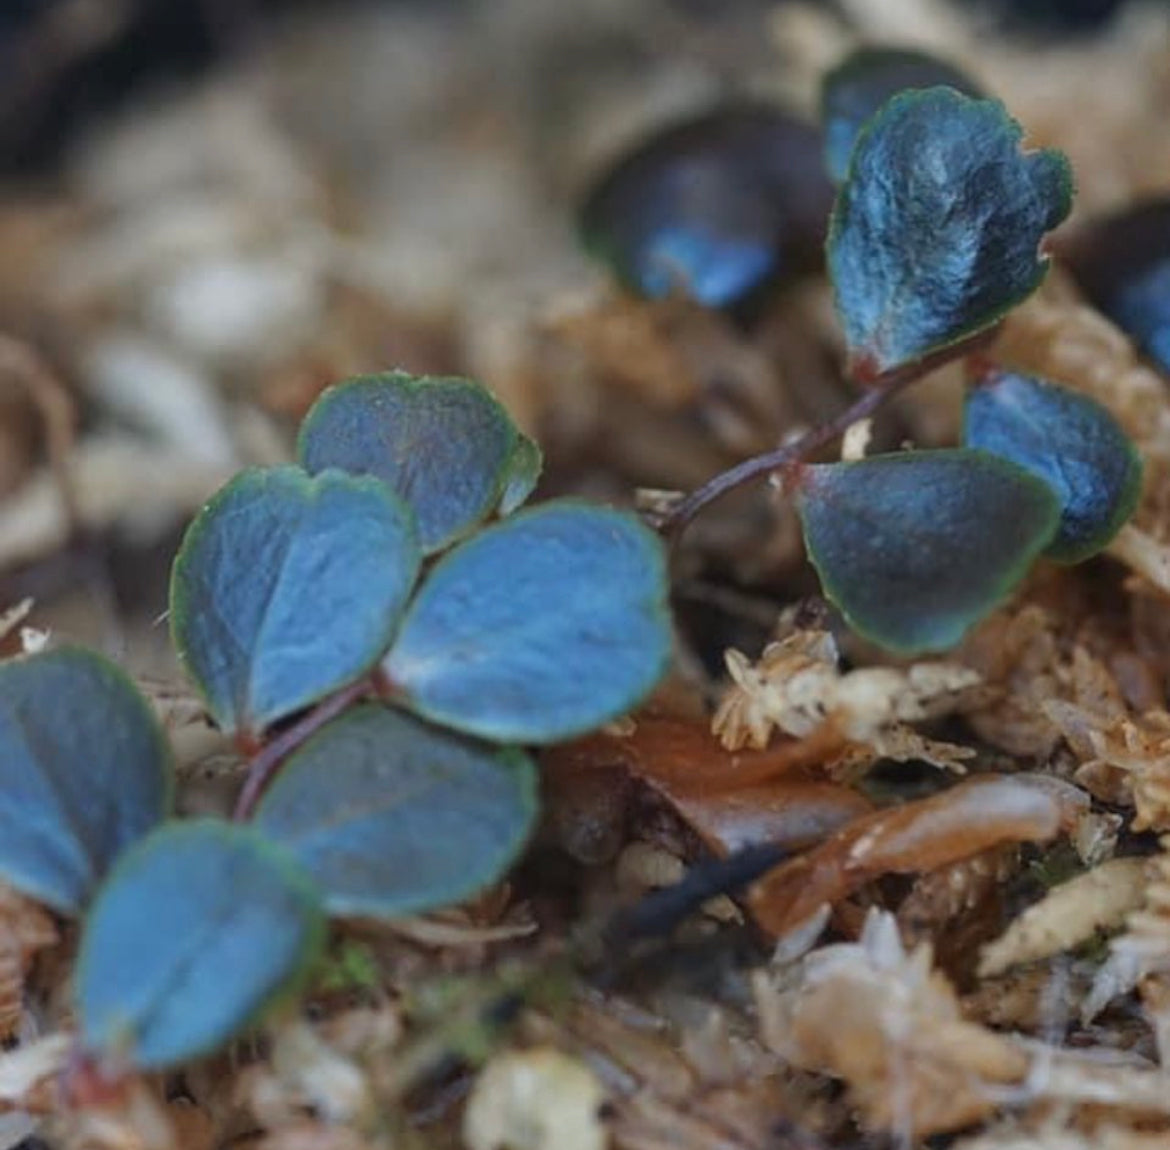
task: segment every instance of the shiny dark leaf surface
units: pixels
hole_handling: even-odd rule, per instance
[[[318,733],[286,763],[255,814],[256,827],[291,852],[315,880],[331,913],[385,918],[426,911],[465,899],[500,877],[525,843],[536,815],[536,776],[532,762],[518,750],[486,744],[437,728],[395,709],[368,704],[353,710]]]
[[[173,568],[170,597],[172,634],[184,665],[205,697],[211,715],[224,731],[253,734],[355,679],[375,664],[390,642],[418,570],[420,556],[413,515],[380,480],[329,471],[312,478],[295,466],[244,471],[218,492],[189,527]]]
[[[796,496],[809,556],[817,570],[825,593],[860,634],[891,650],[907,653],[945,649],[956,644],[968,628],[1003,600],[1053,538],[1059,519],[1059,502],[1049,486],[1020,467],[988,452],[962,448],[879,456],[856,462],[807,466]]]
[[[80,910],[119,853],[147,833],[167,814],[172,790],[171,752],[151,709],[132,682],[114,665],[90,651],[66,648],[0,663],[0,878],[26,894],[65,914]]]
[[[771,283],[818,266],[833,192],[823,168],[821,134],[813,127],[767,105],[733,105],[669,127],[619,159],[593,188],[581,212],[581,229],[587,248],[610,266],[624,286],[645,297],[659,298],[678,293],[715,308],[733,307]]]
[[[213,820],[195,820],[163,826],[123,858],[101,891],[84,926],[76,975],[76,993],[82,1041],[90,1052],[126,1059],[138,1069],[154,1071],[213,1051],[249,1025],[301,975],[318,954],[324,937],[324,919],[315,890],[296,864],[252,829]]]
[[[1170,198],[1153,200],[1090,224],[1069,246],[1067,258],[1080,285],[1094,305],[1121,327],[1161,370],[1170,373]]]
[[[1060,528],[1045,553],[1061,562],[1078,562],[1103,549],[1130,516],[1140,495],[1142,466],[1137,450],[1107,410],[1090,398],[1045,380],[1001,371],[990,376],[967,394],[964,416],[964,443],[1013,461],[1049,484],[1061,502]]]
[[[299,435],[298,454],[303,466],[313,474],[331,466],[355,475],[371,475],[385,482],[414,512],[423,549],[429,553],[468,533],[492,512],[510,513],[529,496],[539,475],[542,460],[538,446],[518,431],[505,409],[484,387],[463,378],[421,377],[395,372],[351,380],[326,390],[305,418]]]
[[[427,718],[464,732],[501,742],[546,743],[588,731],[631,709],[653,688],[665,670],[672,644],[664,552],[659,538],[629,513],[562,499],[516,514],[452,549],[432,569],[414,598],[382,669],[403,701]]]

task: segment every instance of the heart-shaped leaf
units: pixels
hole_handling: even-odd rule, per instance
[[[1070,265],[1082,289],[1095,306],[1122,328],[1163,371],[1170,372],[1170,197],[1145,202],[1091,224],[1071,245],[1068,255]]]
[[[254,735],[271,723],[315,701],[367,671],[386,650],[421,563],[413,519],[408,508],[377,480],[328,471],[312,479],[297,467],[246,470],[224,487],[190,525],[174,565],[171,584],[171,625],[176,647],[220,728]]]
[[[1013,463],[983,451],[963,448],[874,457],[863,461],[808,466],[803,470],[796,495],[808,551],[826,593],[860,634],[889,649],[909,653],[954,646],[968,628],[1005,598],[1054,536],[1059,519],[1059,502],[1048,485]]]
[[[965,401],[964,442],[1011,460],[1046,482],[1056,493],[1062,506],[1059,529],[1045,554],[1066,564],[1078,562],[1103,549],[1133,512],[1141,490],[1142,464],[1137,450],[1107,410],[1092,399],[1046,380],[998,371],[970,391]]]
[[[170,752],[154,715],[131,681],[115,666],[94,653],[78,649],[63,649],[0,663],[0,877],[24,893],[65,914],[81,908],[120,852],[152,829],[167,813],[172,789]]]
[[[589,730],[629,710],[648,693],[664,672],[671,647],[664,554],[658,538],[631,515],[565,499],[517,515],[463,543],[438,563],[417,594],[383,667],[397,695],[424,716],[456,729],[501,742],[548,743]]]
[[[332,467],[357,475],[372,475],[385,483],[415,511],[422,546],[425,552],[437,551],[470,531],[495,510],[507,514],[529,497],[539,475],[542,457],[536,445],[518,431],[504,408],[481,386],[465,379],[418,377],[396,372],[351,380],[325,391],[305,418],[299,435],[298,454],[303,467],[313,473]]]
[[[90,1053],[126,1061],[142,1071],[169,1067],[215,1050],[256,1020],[282,993],[292,988],[320,951],[324,936],[324,917],[310,881],[287,856],[252,829],[210,820],[199,820],[165,825],[125,856],[99,894],[84,927],[75,979],[82,1041]]]
[[[998,102],[971,99],[947,87],[895,95],[864,127],[854,148],[848,178],[840,190],[830,229],[828,259],[849,352],[851,375],[870,383],[938,354],[990,327],[1039,286],[1048,266],[1037,253],[1043,235],[1062,221],[1071,207],[1071,177],[1066,157],[1055,151],[1020,152],[1021,130]]]
[[[255,826],[295,855],[323,892],[327,909],[333,914],[387,917],[416,913],[463,900],[498,878],[524,845],[536,814],[536,784],[533,763],[519,751],[480,743],[436,728],[400,711],[375,705],[358,706],[322,730],[288,761],[256,810]]]
[[[821,142],[817,129],[765,104],[734,104],[667,126],[624,155],[605,173],[587,199],[581,213],[581,233],[587,249],[610,266],[624,285],[646,298],[663,298],[678,293],[710,307],[734,307],[768,284],[823,264],[823,238],[833,195],[820,158]]]
[[[831,178],[838,184],[845,179],[854,145],[863,126],[891,97],[903,91],[945,86],[972,97],[981,97],[983,93],[979,86],[955,66],[921,51],[900,48],[864,47],[855,51],[825,76],[821,91],[821,114],[824,127],[826,160]]]

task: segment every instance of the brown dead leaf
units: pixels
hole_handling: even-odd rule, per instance
[[[859,818],[810,851],[777,867],[752,887],[748,903],[760,927],[779,937],[800,926],[823,905],[836,903],[872,879],[887,873],[911,873],[927,871],[979,854],[1001,843],[1050,841],[1060,830],[1071,831],[1088,806],[1088,795],[1047,775],[992,776],[977,777],[931,797]]]

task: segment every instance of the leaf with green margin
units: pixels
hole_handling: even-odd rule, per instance
[[[89,1053],[125,1060],[141,1071],[162,1069],[214,1051],[254,1022],[269,1006],[297,985],[322,951],[326,924],[317,892],[297,864],[253,829],[211,819],[166,824],[122,858],[99,894],[84,925],[75,979],[82,1044]]]
[[[481,533],[444,556],[423,583],[404,619],[399,635],[382,668],[401,699],[423,716],[466,733],[503,742],[542,743],[557,741],[594,728],[634,707],[654,686],[665,671],[672,646],[665,558],[659,538],[631,514],[563,499],[521,513]]]
[[[356,707],[320,731],[287,761],[255,812],[254,823],[261,832],[290,851],[318,884],[330,914],[389,918],[425,911],[464,900],[500,877],[526,842],[537,811],[536,773],[529,758],[514,748],[503,748],[444,731],[396,709],[371,704]]]
[[[151,709],[132,682],[114,665],[92,651],[65,648],[0,663],[0,877],[17,889],[63,914],[75,913],[84,905],[118,855],[165,818],[171,802],[172,772],[169,747]]]
[[[959,641],[966,630],[1006,597],[1053,538],[1059,519],[1059,502],[1049,486],[1020,467],[988,452],[965,448],[879,456],[855,462],[811,465],[802,470],[795,495],[807,548],[827,596],[861,635],[891,650],[908,654],[949,648]]]
[[[506,515],[530,495],[540,474],[541,456],[538,446],[518,431],[504,407],[482,386],[461,378],[421,377],[397,372],[348,380],[324,392],[304,419],[298,441],[298,459],[312,474],[332,466],[352,474],[373,475],[393,489],[415,512],[423,550],[430,553],[465,535],[496,510]]]
[[[204,696],[214,720],[224,731],[255,734],[278,719],[314,702],[369,670],[387,649],[416,577],[421,560],[411,511],[379,481],[328,471],[311,478],[295,466],[245,470],[218,492],[189,527],[173,567],[170,598],[172,635],[182,660]]]
[[[827,73],[822,83],[820,100],[821,120],[824,128],[826,164],[833,182],[840,183],[846,178],[852,151],[862,127],[893,96],[903,91],[946,86],[966,95],[978,98],[984,96],[980,86],[953,64],[918,50],[875,46],[863,46],[849,54],[841,63]]]
[[[1045,552],[1048,557],[1063,563],[1078,563],[1103,549],[1133,512],[1141,491],[1142,461],[1133,443],[1106,409],[1091,398],[1044,379],[1007,372],[993,372],[967,394],[964,411],[964,444],[985,450],[1012,461],[1048,483],[1061,501],[1061,518],[1058,533]]]
[[[1048,261],[1037,254],[1042,237],[1069,214],[1073,186],[1067,158],[1053,150],[1020,152],[1022,130],[997,101],[974,100],[946,87],[897,94],[865,125],[853,151],[848,176],[839,193],[831,222],[827,253],[853,377],[869,384],[943,352],[994,325],[1006,312],[1033,292],[1045,277]]]

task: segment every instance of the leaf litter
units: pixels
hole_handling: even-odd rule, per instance
[[[916,1146],[941,1133],[963,1150],[1147,1150],[1170,1139],[1170,845],[1170,534],[1170,407],[1163,382],[1114,327],[1083,303],[1061,272],[1006,321],[994,352],[1010,367],[1058,379],[1104,403],[1140,447],[1147,474],[1140,507],[1103,559],[1079,570],[1043,569],[946,658],[892,662],[808,609],[794,516],[767,493],[748,493],[697,527],[677,559],[681,651],[672,678],[633,720],[542,753],[547,811],[531,853],[507,882],[459,909],[394,924],[343,923],[306,1005],[220,1056],[65,1111],[56,1088],[72,1024],[63,994],[77,940],[41,908],[3,892],[0,911],[0,1123],[5,1146],[38,1129],[55,1145],[92,1148],[541,1146],[718,1148]],[[644,48],[649,5],[569,16],[521,1],[427,72],[439,26],[422,16],[375,15],[328,29],[331,76],[371,67],[367,41],[395,54],[390,119],[354,114],[344,88],[302,61],[322,23],[291,23],[275,41],[275,86],[263,97],[247,62],[227,65],[169,101],[90,136],[52,204],[0,204],[0,233],[22,237],[21,278],[0,277],[13,334],[30,342],[50,324],[77,335],[57,361],[69,401],[85,412],[68,455],[72,510],[35,404],[4,394],[0,578],[5,608],[36,592],[30,621],[52,636],[91,637],[104,617],[81,577],[38,580],[81,530],[107,548],[122,604],[119,641],[157,709],[178,732],[182,809],[230,809],[239,763],[159,656],[149,579],[117,574],[170,556],[172,532],[232,470],[290,457],[289,429],[328,381],[386,365],[482,377],[547,451],[552,489],[623,498],[640,485],[679,490],[843,406],[839,348],[822,283],[795,286],[776,316],[751,333],[673,300],[641,306],[597,286],[560,235],[569,182],[614,143],[715,86],[720,68],[663,59],[597,76],[586,47],[553,77],[535,66],[494,68],[491,114],[449,99],[467,76],[593,36]],[[753,78],[774,85],[778,53],[801,51],[810,76],[855,36],[922,34],[1002,95],[1039,143],[1071,150],[1086,211],[1165,185],[1166,123],[1152,94],[1165,90],[1164,15],[1146,13],[1099,42],[1034,57],[927,0],[845,5],[853,26],[798,3],[774,13],[772,44],[755,24],[729,22],[726,48]],[[633,901],[765,841],[792,853],[749,891],[729,891],[618,956],[594,946],[596,926]],[[931,447],[956,438],[959,394],[943,370],[872,433]],[[413,165],[357,164],[387,132],[414,150]],[[546,121],[569,89],[581,95],[579,133]],[[522,131],[508,131],[498,108],[535,107]]]

